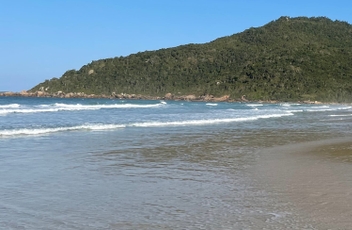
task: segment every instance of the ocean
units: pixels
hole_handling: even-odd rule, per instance
[[[300,207],[279,190],[274,190],[259,176],[255,173],[264,153],[262,150],[286,145],[297,146],[302,143],[352,136],[352,108],[351,104],[247,103],[128,100],[0,97],[0,229],[288,229],[318,229],[315,221],[302,214]]]

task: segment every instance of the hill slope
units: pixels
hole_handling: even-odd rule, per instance
[[[301,17],[297,18],[282,17],[261,27],[248,29],[240,33],[218,39],[205,44],[190,44],[172,48],[143,52],[123,57],[119,57],[94,61],[84,66],[79,71],[73,70],[67,71],[61,78],[48,80],[34,87],[31,91],[36,91],[43,87],[50,93],[59,91],[93,93],[97,94],[130,93],[158,96],[168,93],[185,95],[189,94],[202,95],[211,94],[218,96],[227,94],[234,98],[238,98],[245,94],[250,100],[280,100],[295,101],[299,100],[344,101],[352,101],[352,26],[346,22],[332,21],[324,17],[314,18]]]

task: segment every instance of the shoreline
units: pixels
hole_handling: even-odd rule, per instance
[[[29,92],[24,90],[20,92],[14,92],[8,91],[4,92],[0,92],[0,97],[28,97],[51,98],[85,98],[108,99],[124,99],[147,100],[160,100],[183,101],[206,102],[232,102],[255,103],[265,103],[269,104],[280,103],[288,103],[317,104],[340,104],[336,102],[331,102],[309,101],[311,100],[303,101],[290,101],[268,100],[249,100],[245,98],[245,95],[242,95],[241,98],[234,99],[230,98],[230,95],[224,95],[220,97],[216,97],[212,95],[207,95],[197,96],[193,94],[187,95],[175,95],[168,93],[163,96],[153,96],[137,94],[127,94],[123,93],[121,94],[117,94],[113,92],[111,95],[99,94],[86,94],[82,92],[76,92],[66,93],[59,91],[56,93],[50,93],[43,91]],[[346,103],[341,103],[342,104]]]
[[[304,219],[309,222],[318,229],[352,229],[352,221],[350,217],[352,214],[352,180],[349,178],[352,173],[352,137],[343,137],[285,145],[262,149],[258,161],[252,170],[253,175],[264,189],[272,194],[280,202],[289,203],[295,212],[291,215]]]

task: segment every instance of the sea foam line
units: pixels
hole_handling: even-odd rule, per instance
[[[0,137],[23,135],[39,135],[51,133],[68,131],[83,130],[103,130],[116,129],[130,127],[150,127],[185,126],[196,126],[226,123],[246,121],[251,121],[260,119],[277,118],[285,116],[289,116],[294,115],[291,113],[287,113],[283,114],[262,115],[250,117],[231,118],[219,119],[209,119],[195,120],[181,121],[159,122],[146,122],[126,124],[89,124],[77,126],[67,127],[46,128],[30,129],[27,128],[10,130],[4,130],[0,131]]]
[[[15,104],[11,107],[0,109],[0,115],[6,115],[12,113],[37,113],[48,112],[69,111],[92,110],[109,109],[117,109],[138,108],[154,108],[162,106],[166,106],[165,105],[164,103],[152,104],[141,105],[135,104],[122,104],[100,105],[92,105],[72,104],[68,104],[56,103],[53,105],[42,105],[36,106],[39,108],[30,108],[20,109],[16,107],[15,108]]]
[[[0,131],[0,136],[8,136],[27,135],[39,135],[52,133],[68,131],[89,130],[105,130],[123,128],[125,127],[125,125],[109,124],[92,124],[90,125],[85,125],[66,127],[46,128],[31,129],[27,128],[10,130],[4,130]]]
[[[251,121],[260,119],[275,118],[286,116],[290,116],[294,114],[291,113],[287,113],[283,114],[280,114],[262,115],[250,117],[231,118],[217,119],[212,119],[194,120],[182,121],[162,122],[150,122],[134,123],[127,126],[138,127],[155,127],[176,126],[188,126],[207,125],[214,124],[227,123],[236,122],[247,121]]]
[[[352,114],[346,114],[344,115],[330,115],[328,116],[335,117],[348,117],[352,116]]]
[[[147,104],[143,105],[139,104],[111,104],[91,105],[73,104],[54,103],[55,106],[60,108],[77,109],[83,109],[81,110],[88,109],[103,109],[126,108],[148,108],[159,107],[166,104],[167,103],[161,102],[162,103],[154,104]]]
[[[12,104],[0,105],[0,109],[17,108],[21,107],[20,106],[20,104],[14,104],[16,103]]]
[[[77,109],[71,108],[73,109],[57,108],[51,108],[47,109],[8,109],[0,110],[0,115],[5,115],[13,113],[34,113],[51,112],[66,111],[70,111],[79,110],[81,109]],[[95,109],[91,109],[89,110],[93,110]]]
[[[249,107],[259,107],[263,106],[263,104],[245,104]]]
[[[280,106],[283,107],[300,106],[302,104],[296,103],[281,103]]]

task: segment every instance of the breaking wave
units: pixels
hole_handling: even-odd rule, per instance
[[[149,122],[135,123],[130,125],[130,126],[139,127],[153,127],[174,126],[180,126],[201,125],[206,125],[224,123],[238,122],[245,121],[251,121],[261,119],[276,118],[294,115],[291,113],[285,113],[281,114],[273,114],[261,115],[250,117],[227,118],[219,119],[210,119],[192,120],[180,121],[160,122]]]
[[[247,106],[252,107],[260,107],[264,105],[262,104],[246,104]]]
[[[18,129],[8,130],[1,130],[0,132],[0,136],[7,136],[28,135],[40,135],[52,133],[68,131],[89,130],[105,130],[122,128],[126,127],[124,125],[106,124],[92,124],[88,125],[84,125],[67,127],[46,128],[29,129],[29,128]]]
[[[89,110],[112,109],[118,109],[141,108],[154,108],[163,106],[166,103],[150,104],[113,104],[93,105],[71,104],[56,103],[52,105],[40,105],[33,107],[21,108],[21,106],[17,104],[1,105],[0,108],[0,115],[6,115],[12,113],[37,113],[47,112],[70,111]]]
[[[19,104],[8,104],[6,105],[0,105],[0,109],[17,108],[21,107],[20,106]]]
[[[172,126],[176,127],[181,126],[197,126],[217,124],[226,123],[251,121],[261,119],[276,118],[280,117],[294,115],[291,113],[283,113],[285,114],[280,114],[262,115],[250,117],[229,118],[221,119],[205,119],[197,120],[175,121],[171,121],[161,122],[155,121],[125,124],[87,124],[78,126],[66,127],[44,128],[40,128],[32,129],[28,128],[8,130],[0,130],[0,136],[7,136],[30,135],[39,135],[52,133],[69,131],[90,130],[104,130],[124,128],[131,127],[163,127]]]

